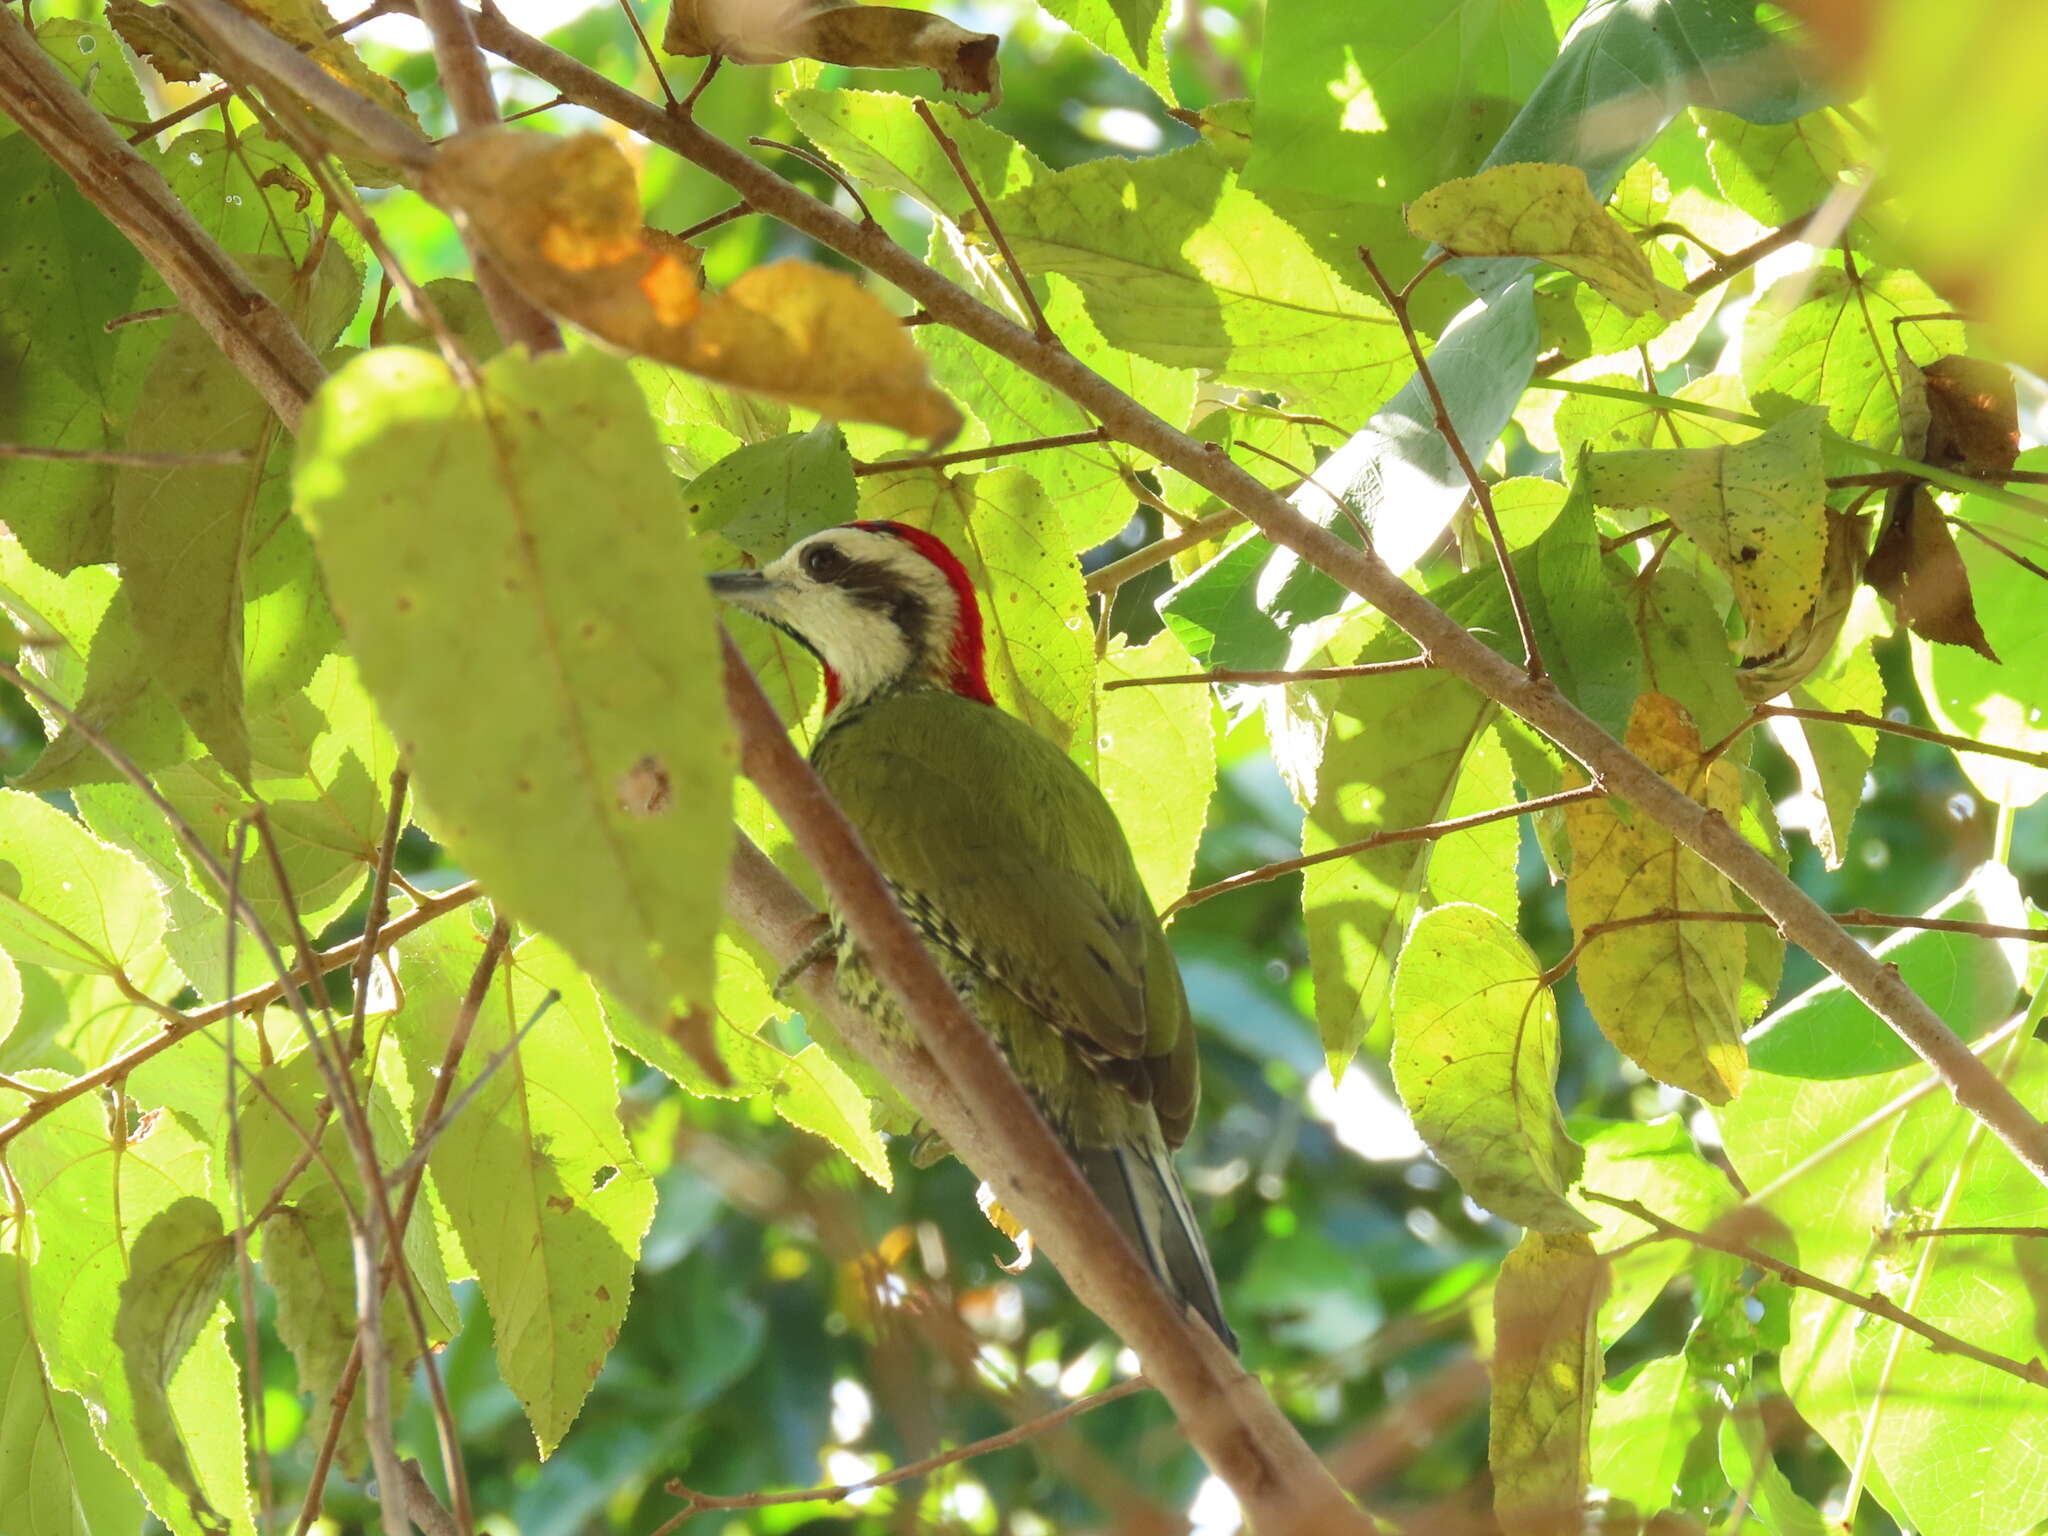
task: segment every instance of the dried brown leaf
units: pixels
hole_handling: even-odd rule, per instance
[[[2019,448],[2015,381],[2008,367],[2000,364],[1958,355],[1943,356],[1922,370],[1900,348],[1898,358],[1901,389],[1901,432],[1905,453],[1935,466],[1983,476],[2000,476],[2012,470]]]
[[[140,0],[107,0],[106,19],[129,48],[150,63],[163,80],[191,84],[213,70],[204,49],[172,12],[160,5],[147,4]]]
[[[1001,98],[996,35],[967,31],[945,18],[924,12],[861,4],[851,0],[674,0],[663,37],[664,50],[676,56],[699,57],[715,54],[742,64],[774,64],[801,57],[858,68],[930,68],[938,73],[946,89],[988,95],[992,105]]]
[[[1915,633],[1928,640],[1970,647],[1994,663],[1999,662],[1976,616],[1967,570],[1934,497],[1924,481],[1893,488],[1887,496],[1886,518],[1866,567],[1866,580],[1892,603],[1900,619]]]
[[[699,289],[700,256],[691,246],[640,224],[639,194],[631,166],[615,143],[595,133],[565,138],[500,129],[462,136],[446,144],[420,183],[426,196],[460,213],[491,256],[532,299],[614,345],[746,390],[773,396],[836,418],[877,422],[924,438],[950,439],[960,420],[950,401],[929,383],[924,358],[893,314],[851,277],[792,260],[747,273],[720,295],[706,298]]]

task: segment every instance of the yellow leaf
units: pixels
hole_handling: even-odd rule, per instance
[[[232,0],[236,7],[312,58],[327,74],[412,126],[420,126],[402,88],[395,81],[368,68],[345,38],[329,34],[336,20],[319,0]],[[299,107],[314,124],[324,140],[339,147],[350,162],[350,175],[367,185],[390,185],[389,167],[374,157],[352,134],[313,108]]]
[[[696,249],[640,224],[639,194],[631,166],[615,143],[596,133],[565,138],[491,129],[450,140],[420,182],[424,194],[457,212],[508,276],[535,301],[618,347],[739,388],[798,404],[837,419],[879,422],[918,437],[950,439],[960,420],[950,401],[929,383],[923,357],[893,314],[854,279],[804,262],[788,261],[746,273],[719,296],[700,295]]]
[[[1668,321],[1691,309],[1691,296],[1655,280],[1648,258],[1622,225],[1595,200],[1583,171],[1575,166],[1523,163],[1496,167],[1436,187],[1408,206],[1406,219],[1412,232],[1459,256],[1526,256],[1542,260],[1576,274],[1631,316],[1653,310]]]
[[[1494,1294],[1494,1338],[1488,1460],[1494,1483],[1494,1508],[1505,1536],[1576,1536],[1584,1528],[1586,1495],[1590,1477],[1590,1433],[1603,1364],[1595,1321],[1607,1288],[1606,1265],[1583,1235],[1557,1236],[1530,1231],[1503,1263]]]
[[[1741,924],[1664,919],[1603,932],[1586,941],[1576,964],[1581,990],[1597,1023],[1614,1045],[1651,1075],[1718,1105],[1740,1090],[1748,1068],[1739,1012],[1747,939]],[[1611,802],[1600,800],[1571,805],[1564,812],[1573,857],[1566,898],[1574,932],[1662,912],[1735,910],[1734,892],[1726,877],[1648,818],[1637,814],[1625,823]],[[1740,772],[1723,758],[1703,763],[1697,728],[1682,706],[1669,696],[1649,692],[1636,699],[1625,738],[1630,749],[1679,790],[1736,824],[1741,810]]]
[[[184,83],[196,82],[212,68],[201,45],[166,7],[137,0],[108,0],[106,19],[130,49],[147,60],[165,81]]]
[[[966,31],[949,20],[925,12],[859,4],[854,0],[674,0],[662,39],[665,52],[692,58],[715,54],[742,64],[774,64],[801,57],[857,68],[931,68],[947,89],[988,95],[991,107],[1001,100],[996,35]]]
[[[1723,447],[1591,453],[1586,459],[1593,498],[1602,507],[1659,509],[1702,548],[1729,579],[1747,624],[1743,655],[1754,660],[1776,656],[1813,613],[1822,590],[1828,540],[1819,434],[1824,413],[1811,407],[1789,416],[1752,440]]]

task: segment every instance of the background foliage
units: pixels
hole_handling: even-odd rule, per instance
[[[1768,927],[1658,917],[1739,906],[1729,882],[1622,805],[1596,798],[1358,851],[1361,840],[1572,790],[1584,776],[1461,680],[1429,669],[1278,684],[1104,686],[1195,672],[1396,662],[1415,645],[1161,462],[1106,439],[923,466],[896,428],[818,416],[845,356],[808,361],[777,399],[572,337],[563,356],[500,352],[455,224],[357,153],[345,162],[384,241],[482,369],[442,361],[314,167],[237,97],[141,133],[212,87],[138,58],[153,8],[37,3],[35,36],[336,372],[293,437],[119,234],[22,130],[0,121],[0,597],[19,674],[1,743],[0,1126],[0,1535],[285,1528],[312,1486],[322,1530],[375,1524],[358,1403],[315,1470],[357,1330],[351,1241],[376,1175],[410,1211],[403,1287],[384,1299],[396,1443],[446,1496],[420,1343],[431,1346],[481,1530],[650,1532],[679,1507],[665,1480],[724,1493],[853,1481],[1072,1401],[1135,1368],[1043,1263],[1012,1274],[963,1167],[908,1168],[895,1095],[769,993],[772,968],[718,914],[731,821],[815,890],[776,819],[731,771],[704,571],[771,557],[797,536],[856,515],[918,521],[958,548],[987,597],[997,696],[1095,771],[1130,832],[1171,930],[1203,1039],[1205,1112],[1183,1159],[1249,1365],[1367,1504],[1412,1529],[1553,1529],[1588,1484],[1611,1530],[2028,1532],[2048,1518],[2040,1379],[2043,1190],[1872,1013]],[[1733,1],[984,3],[947,13],[1001,36],[1002,100],[991,109],[917,71],[727,64],[695,106],[699,122],[771,164],[1028,324],[983,216],[911,106],[930,95],[1066,349],[1131,396],[1375,548],[1504,655],[1523,654],[1498,562],[1362,244],[1398,287],[1440,240],[1471,256],[1424,275],[1406,304],[1458,432],[1482,464],[1538,643],[1563,693],[1780,861],[1831,911],[1949,922],[1859,931],[2038,1110],[2040,947],[2013,938],[2048,891],[2040,505],[1996,445],[2040,437],[2040,227],[2026,181],[2048,35],[2026,5],[1825,7],[1812,25]],[[1229,1531],[1236,1506],[1145,1395],[856,1502],[697,1515],[745,1531]],[[962,421],[952,451],[1089,432],[1094,418],[1010,359],[936,323],[904,331]],[[335,969],[303,1022],[348,1039],[361,1135],[291,1008],[221,1009],[293,953],[363,933],[401,760],[416,773],[395,844],[397,941],[365,976]],[[497,96],[544,134],[608,131],[654,230],[685,230],[732,206],[732,189],[501,66]],[[454,126],[424,29],[394,12],[322,57],[438,136]],[[1539,187],[1510,182],[1510,232],[1435,187],[1526,161],[1578,167],[1595,197],[1530,235]],[[661,89],[620,8],[510,18],[644,95]],[[851,267],[758,214],[698,235],[709,293],[786,256]],[[1960,353],[2021,364],[2016,407],[1957,405],[1915,373]],[[738,636],[801,740],[820,703],[803,655],[759,630]],[[1786,1277],[1782,1265],[1910,1313],[1936,1342]],[[1895,570],[1831,555],[1885,527]],[[267,23],[310,42],[327,17],[261,5]],[[1590,923],[1651,919],[1577,949]],[[1758,699],[1818,713],[1752,721]]]

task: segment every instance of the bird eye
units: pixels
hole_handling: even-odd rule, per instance
[[[847,556],[832,544],[817,544],[807,549],[801,557],[801,563],[804,570],[814,581],[831,582],[845,570],[848,563]]]

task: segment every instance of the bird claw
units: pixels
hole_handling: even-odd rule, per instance
[[[814,964],[832,954],[835,948],[835,934],[829,919],[821,914],[814,920],[820,928],[798,954],[778,975],[772,987],[772,995],[779,1004],[788,1004],[787,992],[791,985]]]

